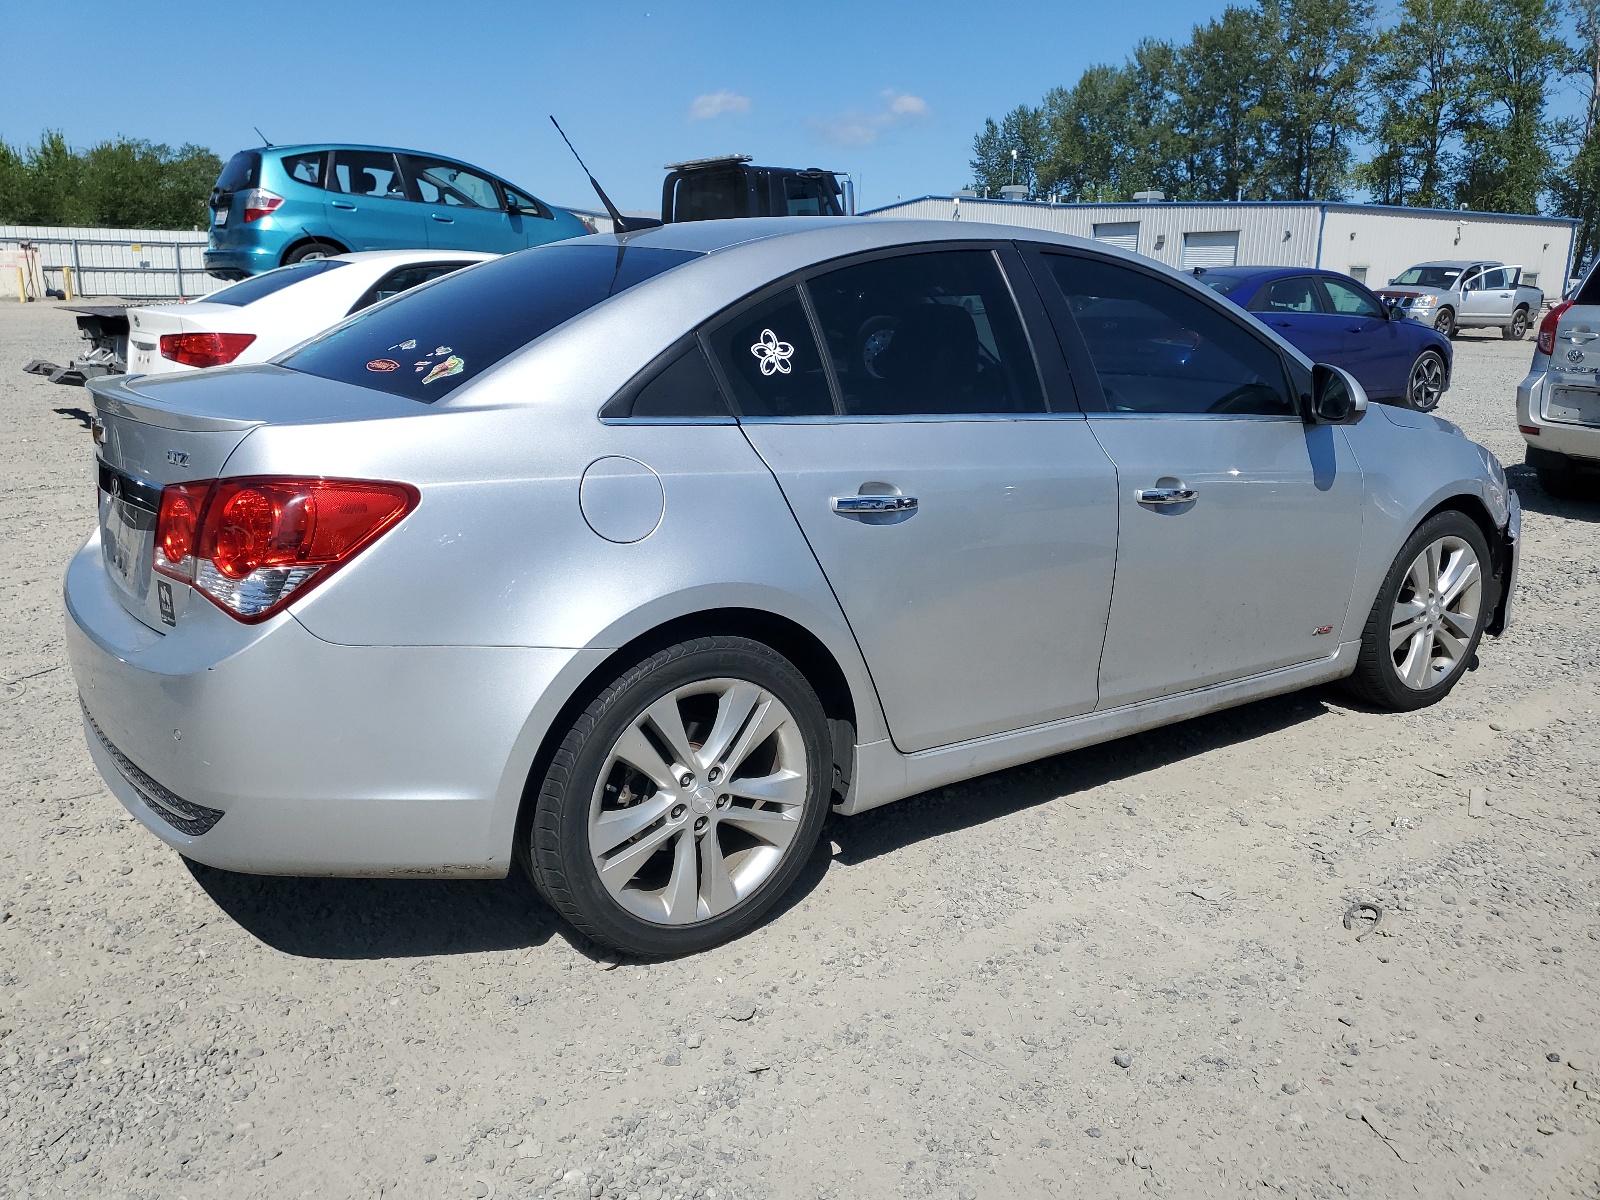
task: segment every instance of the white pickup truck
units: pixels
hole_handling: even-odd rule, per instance
[[[1430,325],[1447,336],[1453,336],[1459,328],[1499,327],[1505,340],[1522,340],[1543,306],[1544,296],[1539,288],[1521,284],[1521,267],[1480,260],[1454,260],[1422,263],[1405,270],[1389,282],[1389,286],[1378,291],[1379,298],[1401,315]]]

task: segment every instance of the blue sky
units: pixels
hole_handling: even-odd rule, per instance
[[[191,140],[226,156],[256,143],[254,124],[275,142],[346,141],[395,145],[460,156],[558,203],[592,206],[594,197],[546,119],[553,111],[620,207],[656,209],[665,162],[737,150],[774,165],[822,166],[854,173],[864,206],[953,189],[967,182],[971,140],[984,118],[1038,98],[1096,61],[1120,61],[1141,36],[1181,37],[1224,5],[1157,0],[1107,7],[1078,3],[837,3],[827,0],[785,6],[656,0],[620,0],[611,4],[393,0],[381,5],[299,2],[154,4],[5,0],[6,62],[0,73],[0,136],[15,146],[57,127],[78,147],[120,134],[176,145]]]

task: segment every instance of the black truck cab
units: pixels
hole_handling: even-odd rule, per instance
[[[731,155],[667,165],[662,197],[662,219],[663,223],[758,216],[840,216],[855,211],[852,181],[828,170],[752,166],[749,155]]]

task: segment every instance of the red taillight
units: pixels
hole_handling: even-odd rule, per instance
[[[252,624],[270,617],[349,560],[417,506],[420,496],[416,488],[401,483],[271,477],[237,478],[167,486],[163,491],[156,533],[155,570],[188,583],[235,618]]]
[[[245,192],[243,218],[245,222],[253,222],[274,212],[284,202],[282,197],[265,189],[255,188]]]
[[[1547,355],[1554,353],[1557,328],[1561,317],[1572,305],[1572,301],[1562,301],[1553,306],[1540,323],[1536,343],[1539,351]]]
[[[161,357],[189,366],[202,368],[224,365],[232,362],[256,340],[256,335],[249,334],[204,332],[161,335],[159,344]]]
[[[1528,436],[1542,436],[1540,426],[1523,425],[1519,424],[1519,432]]]

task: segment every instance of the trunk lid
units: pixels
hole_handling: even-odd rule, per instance
[[[266,424],[287,424],[369,419],[426,413],[424,406],[392,395],[303,374],[267,364],[164,376],[98,378],[89,382],[100,430],[97,448],[97,477],[103,564],[125,609],[152,629],[165,633],[178,624],[190,589],[154,573],[155,533],[161,490],[166,484],[220,478],[228,459],[253,428]]]

